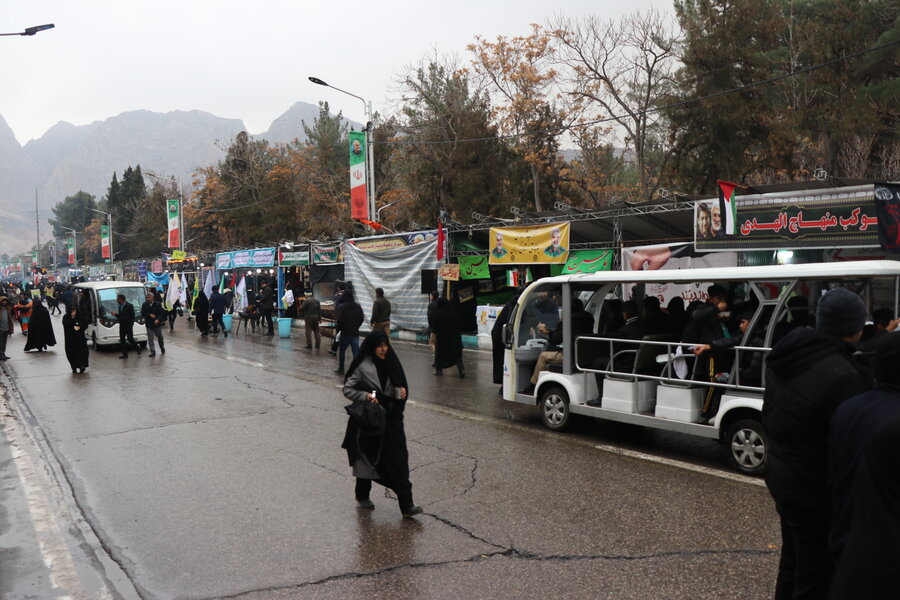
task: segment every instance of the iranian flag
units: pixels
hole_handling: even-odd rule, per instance
[[[111,259],[110,252],[110,240],[109,238],[110,234],[108,225],[101,225],[101,254],[102,258],[107,259]]]
[[[725,235],[734,235],[737,231],[737,220],[735,194],[735,189],[738,185],[720,180],[717,183],[719,191],[720,212],[722,220],[722,228]]]
[[[168,229],[168,248],[180,248],[180,222],[179,199],[169,199],[167,203]]]
[[[525,268],[524,273],[519,271],[519,269],[512,269],[507,271],[506,276],[506,285],[509,287],[518,287],[523,286],[533,280],[532,274],[529,268]]]
[[[349,135],[350,190],[351,198],[351,219],[369,219],[366,177],[366,133],[351,131]]]
[[[68,260],[68,264],[75,265],[75,242],[73,238],[69,238],[67,241]]]

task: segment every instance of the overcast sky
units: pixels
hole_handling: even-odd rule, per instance
[[[528,34],[530,23],[544,23],[555,14],[576,17],[590,13],[613,19],[624,13],[653,7],[671,14],[671,0],[555,0],[491,0],[447,2],[393,0],[314,2],[307,0],[52,0],[7,1],[0,4],[0,33],[17,32],[34,25],[54,22],[57,28],[29,37],[0,37],[0,112],[22,144],[41,135],[59,120],[81,125],[140,108],[161,112],[176,110],[202,110],[221,117],[242,119],[251,133],[260,133],[295,102],[327,100],[334,111],[340,110],[351,119],[364,122],[362,102],[308,82],[310,74],[372,101],[376,110],[386,111],[398,73],[432,52],[455,53],[467,60],[465,48],[477,34],[487,38]]]

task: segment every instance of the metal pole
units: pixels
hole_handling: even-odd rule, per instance
[[[110,259],[109,257],[110,264],[114,264],[113,232],[112,217],[112,212],[107,213],[108,221],[109,237],[108,244],[109,242],[109,247]]]
[[[37,245],[38,259],[38,263],[41,263],[40,252],[41,254],[40,241],[39,216],[38,203],[38,190],[36,186],[35,191],[35,203],[36,225],[36,233],[37,237],[36,239]]]
[[[371,100],[368,104],[369,125],[367,135],[367,162],[369,163],[368,172],[369,206],[370,217],[374,223],[379,221],[379,216],[376,210],[375,170],[374,143],[374,117],[372,113]]]

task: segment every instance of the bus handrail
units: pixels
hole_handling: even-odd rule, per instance
[[[674,349],[680,347],[689,349],[700,344],[696,342],[674,342],[601,337],[595,336],[579,336],[575,341],[575,367],[581,371],[616,376],[628,375],[638,380],[647,380],[678,383],[678,385],[695,384],[699,386],[757,392],[765,392],[764,369],[762,376],[762,386],[741,385],[739,363],[741,351],[762,352],[768,353],[771,348],[751,346],[735,346],[731,348],[735,353],[735,362],[733,368],[738,370],[735,376],[735,383],[727,383],[689,378],[682,379],[672,374],[674,358],[681,357],[688,359],[696,358],[690,350],[687,354],[677,355]],[[622,352],[614,352],[614,344],[630,344],[638,347],[634,350],[626,350],[630,352],[637,352],[641,346],[657,346],[665,348],[666,361],[662,371],[663,375],[657,376],[635,372],[637,362],[632,368],[632,372],[617,371],[609,369],[600,369],[582,365],[579,359],[579,344],[580,340],[608,343],[609,347],[610,365],[614,356]]]

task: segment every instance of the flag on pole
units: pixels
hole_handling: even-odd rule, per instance
[[[236,310],[239,312],[243,311],[246,307],[248,303],[246,288],[246,278],[242,277],[239,282],[235,287],[235,296]]]
[[[212,289],[214,285],[214,270],[210,269],[207,276],[204,287],[204,292],[208,299],[212,293]]]
[[[349,136],[350,152],[349,159],[350,171],[351,219],[370,219],[368,208],[368,195],[366,182],[367,178],[366,133],[362,132],[350,131]]]
[[[164,306],[165,310],[172,311],[176,302],[179,300],[181,293],[181,283],[178,273],[171,275],[169,279],[169,286],[165,297]]]
[[[223,273],[220,280],[219,287],[220,292],[224,292],[224,290],[226,287],[226,277],[225,273]]]
[[[533,279],[530,268],[526,268],[524,273],[517,269],[508,270],[506,274],[506,285],[509,287],[520,287],[534,280]]]
[[[180,222],[179,199],[171,199],[167,201],[168,229],[168,248],[176,248],[180,247]]]
[[[437,244],[436,257],[438,261],[442,261],[444,257],[445,233],[443,229],[441,221],[438,221],[437,238]]]
[[[722,222],[722,228],[725,235],[735,235],[737,231],[737,220],[735,195],[734,190],[738,185],[720,180],[716,182],[719,190],[720,211]]]
[[[190,308],[190,303],[188,302],[187,283],[187,278],[186,275],[181,284],[179,291],[179,298],[181,305],[184,309],[189,310]]]
[[[111,259],[110,250],[110,233],[108,225],[101,225],[101,254],[102,258],[107,259]]]
[[[73,265],[75,264],[75,243],[73,238],[67,238],[66,243],[67,243],[68,259],[68,264]]]

